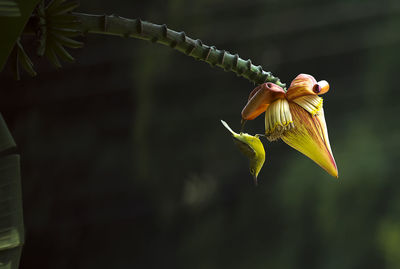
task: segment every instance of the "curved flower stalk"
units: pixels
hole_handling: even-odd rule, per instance
[[[325,94],[329,89],[329,84],[325,80],[317,82],[313,76],[305,74],[299,74],[292,82],[287,92],[277,85],[272,83],[265,83],[255,88],[250,94],[248,102],[242,111],[242,116],[243,120],[251,120],[255,118],[265,111],[265,133],[268,140],[273,141],[280,138],[287,144],[307,156],[319,165],[334,177],[338,177],[338,170],[331,150],[323,108],[323,99],[317,95]]]

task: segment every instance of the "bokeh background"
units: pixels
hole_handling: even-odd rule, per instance
[[[330,81],[331,89],[324,97],[325,114],[334,155],[339,169],[339,180],[334,179],[310,160],[281,142],[265,143],[267,156],[258,187],[253,186],[246,159],[239,152],[219,120],[224,119],[238,131],[241,110],[253,85],[244,79],[197,61],[169,48],[139,40],[90,35],[82,38],[86,47],[71,52],[77,59],[76,64],[65,64],[61,70],[54,69],[45,60],[34,58],[38,76],[30,79],[26,74],[18,83],[12,80],[7,72],[1,73],[0,108],[18,145],[22,160],[22,176],[26,241],[20,268],[37,268],[314,268],[400,268],[400,187],[399,174],[400,146],[398,73],[400,69],[400,3],[396,1],[255,0],[251,1],[194,0],[102,1],[83,0],[78,11],[100,14],[107,13],[167,24],[171,29],[184,31],[191,37],[248,58],[288,82],[301,72]],[[264,132],[261,118],[247,124],[247,131],[254,134]]]

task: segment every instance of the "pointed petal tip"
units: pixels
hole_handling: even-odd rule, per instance
[[[290,107],[295,127],[295,128],[285,132],[282,136],[282,140],[290,146],[307,156],[333,177],[338,178],[338,171],[336,163],[332,153],[330,145],[325,121],[322,108],[320,114],[313,116],[301,107],[295,103],[290,103]]]
[[[335,160],[331,151],[327,151],[325,156],[329,156],[327,157],[324,162],[323,158],[319,159],[311,159],[322,168],[330,175],[335,178],[338,179],[338,171],[337,166]]]
[[[330,174],[337,179],[339,178],[338,171],[336,164],[335,162],[335,171],[334,169],[333,173]]]
[[[328,174],[337,179],[338,177],[338,171],[336,163],[332,153],[328,148],[321,147],[319,150],[321,154],[308,154],[299,150],[301,152],[307,156],[312,160],[318,165],[325,170]]]
[[[336,179],[338,179],[339,175],[338,177],[338,171],[336,167],[336,166],[335,164],[335,169],[334,169],[330,171],[326,170],[328,173]]]
[[[324,167],[323,167],[329,174],[337,179],[338,177],[338,170],[336,162],[333,156],[333,154],[331,150],[330,149],[330,145],[328,149],[328,153],[330,161],[329,163],[328,161],[329,169],[327,169]]]

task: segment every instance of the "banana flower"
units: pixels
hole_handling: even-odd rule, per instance
[[[286,93],[280,86],[273,83],[265,83],[257,87],[251,92],[247,103],[242,112],[242,120],[252,120],[265,111],[265,134],[268,140],[273,141],[281,138],[285,143],[307,156],[333,176],[338,178],[338,170],[331,150],[323,108],[323,100],[319,95],[326,93],[329,89],[329,83],[324,80],[317,82],[313,76],[305,74],[299,74],[292,82]]]

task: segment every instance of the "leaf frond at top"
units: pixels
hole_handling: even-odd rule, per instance
[[[61,64],[60,59],[67,62],[74,62],[74,59],[71,55],[64,47],[75,48],[82,48],[84,44],[71,38],[82,34],[80,30],[79,31],[80,21],[70,12],[79,6],[79,3],[74,1],[56,0],[52,0],[45,8],[43,4],[38,11],[39,16],[42,21],[40,25],[40,35],[39,46],[37,51],[38,55],[46,57],[55,67],[60,68]]]
[[[72,11],[79,6],[79,3],[77,2],[72,1],[70,2],[66,2],[61,4],[57,7],[53,8],[51,12],[50,11],[46,9],[46,14],[49,16],[57,16],[65,14]]]
[[[21,15],[20,12],[20,10],[17,3],[13,0],[0,0],[0,16],[9,17],[17,17]]]

